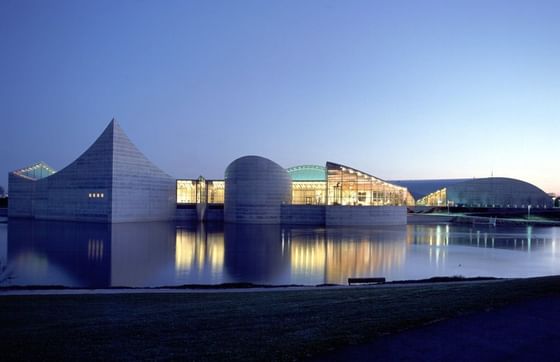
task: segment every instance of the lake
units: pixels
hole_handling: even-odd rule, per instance
[[[339,227],[335,228],[269,225],[152,223],[104,224],[23,220],[10,220],[8,224],[0,224],[0,260],[2,285],[52,285],[93,288],[174,286],[188,284],[214,284],[240,282],[273,285],[314,285],[326,283],[345,284],[348,277],[384,277],[388,280],[422,279],[437,276],[464,276],[527,277],[560,274],[559,227],[499,226],[452,224],[413,224],[395,227]]]

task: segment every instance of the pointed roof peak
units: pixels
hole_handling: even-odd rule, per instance
[[[107,133],[109,132],[112,134],[116,133],[115,132],[115,131],[119,131],[122,132],[122,129],[119,124],[115,117],[113,117],[105,129],[103,133]]]

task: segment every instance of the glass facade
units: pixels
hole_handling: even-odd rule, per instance
[[[224,204],[224,196],[225,182],[221,180],[206,180],[202,177],[196,180],[176,180],[176,188],[177,204],[195,204],[199,203],[220,204]]]
[[[328,205],[362,205],[367,206],[408,205],[413,205],[414,201],[412,197],[405,187],[398,186],[387,182],[365,173],[339,164],[327,162],[327,181]]]
[[[303,165],[299,166],[296,166],[286,169],[293,181],[326,181],[326,169],[324,166],[312,165]]]
[[[326,201],[326,189],[327,183],[324,181],[292,181],[292,204],[301,205],[324,205]]]
[[[360,171],[338,164],[327,162],[327,167],[312,165],[297,166],[287,169],[292,179],[292,205],[356,205],[375,206],[398,205],[415,205],[414,199],[405,187],[392,184]],[[198,180],[177,180],[177,204],[194,204],[198,203],[219,204],[224,204],[225,180],[206,180],[201,176]]]
[[[55,173],[56,171],[42,161],[31,166],[21,169],[14,171],[15,174],[29,178],[34,180],[38,180],[49,176]]]
[[[418,205],[427,206],[447,206],[447,189],[443,188],[427,195],[418,200],[417,203]],[[452,206],[454,205],[449,205]]]
[[[225,181],[219,180],[212,181],[207,181],[208,194],[208,198],[207,202],[210,204],[223,204],[224,202]]]
[[[432,192],[423,197],[418,200],[418,205],[433,206],[443,206],[493,208],[548,208],[553,206],[552,200],[544,191],[533,185],[523,181],[509,178],[495,177],[490,178],[472,179],[461,182],[455,183]]]
[[[197,195],[196,188],[197,180],[177,180],[176,184],[177,186],[177,204],[195,204],[197,199],[196,196]]]

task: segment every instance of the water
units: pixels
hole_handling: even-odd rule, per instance
[[[231,282],[246,282],[275,285],[296,284],[313,285],[325,283],[345,284],[348,277],[385,277],[389,280],[400,280],[459,275],[468,276],[524,277],[560,274],[560,253],[557,248],[560,237],[560,227],[499,227],[459,225],[409,225],[397,227],[351,228],[330,228],[245,225],[178,225],[170,223],[117,224],[113,225],[19,220],[10,220],[9,224],[0,224],[0,265],[2,285],[59,285],[73,287],[146,287],[191,284],[215,284]]]

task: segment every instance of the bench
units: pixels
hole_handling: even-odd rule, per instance
[[[386,279],[383,277],[378,277],[360,278],[355,277],[351,278],[348,278],[348,285],[357,284],[374,284],[385,283]]]

